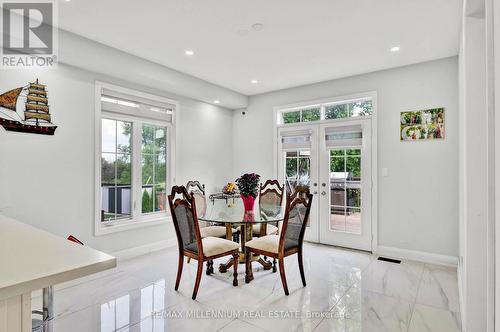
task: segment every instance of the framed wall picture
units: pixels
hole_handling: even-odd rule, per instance
[[[435,108],[416,111],[409,111],[401,112],[400,121],[400,141],[412,141],[429,140],[444,139],[445,135],[445,108]]]
[[[0,94],[0,124],[5,130],[26,133],[48,135],[53,135],[57,127],[52,121],[51,115],[49,109],[48,92],[45,84],[44,84],[37,79],[33,82],[29,82],[26,86],[16,88],[7,92]]]

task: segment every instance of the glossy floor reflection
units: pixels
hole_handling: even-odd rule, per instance
[[[177,249],[173,248],[118,263],[118,267],[110,271],[82,279],[75,283],[56,286],[55,299],[56,318],[53,323],[54,332],[128,331],[133,332],[182,331],[362,331],[437,331],[441,332],[460,331],[457,279],[455,269],[412,262],[404,262],[400,265],[379,261],[372,255],[325,246],[306,243],[304,251],[307,287],[302,287],[295,255],[286,259],[286,267],[290,296],[284,295],[278,273],[262,270],[254,264],[254,281],[250,284],[244,284],[244,269],[240,264],[239,287],[232,287],[231,274],[203,275],[197,301],[190,300],[194,280],[196,261],[185,265],[179,292],[173,291],[177,262]],[[34,293],[34,306],[40,305],[40,298]]]

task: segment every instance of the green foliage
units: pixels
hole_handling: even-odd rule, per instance
[[[361,116],[367,116],[372,114],[373,109],[372,100],[365,100],[351,103],[337,104],[325,106],[325,119],[334,119]],[[284,112],[282,115],[284,124],[315,121],[321,120],[321,107],[311,107],[309,108],[305,108],[297,111],[289,112]]]
[[[149,195],[149,193],[147,189],[145,189],[144,191],[143,189],[142,200],[142,213],[148,213],[153,211],[153,197]]]
[[[357,102],[350,104],[351,106],[351,110],[359,109],[359,112],[358,116],[367,116],[372,114],[373,108],[372,101],[370,100],[365,100],[363,101]],[[353,116],[352,113],[351,116]]]
[[[318,121],[321,117],[321,112],[319,107],[317,107],[313,108],[305,109],[301,110],[302,114],[302,122]]]
[[[365,101],[353,102],[355,103],[340,104],[330,105],[325,107],[325,119],[331,119],[344,118],[358,116],[367,116],[372,114],[372,110],[373,106],[371,100],[363,100]]]
[[[115,185],[116,181],[115,180],[115,167],[114,162],[108,162],[103,156],[101,159],[101,181],[102,185]]]
[[[341,149],[337,150],[331,150],[330,167],[330,172],[350,172],[353,180],[360,180],[361,176],[361,158],[359,149]]]
[[[298,170],[297,167],[297,159],[295,158],[286,157],[286,176],[289,177],[296,177],[297,175]]]
[[[325,118],[328,119],[346,118],[349,117],[349,111],[348,104],[339,104],[335,105],[325,106]]]
[[[300,121],[300,111],[295,111],[297,112],[287,112],[283,113],[283,120],[284,124],[295,123],[301,122]]]
[[[116,185],[131,185],[131,172],[130,155],[118,154],[116,161],[112,162],[108,161],[103,156],[101,159],[101,181],[103,185],[113,186]]]
[[[308,108],[297,111],[291,112],[287,112],[283,113],[283,121],[285,124],[292,123],[306,122],[315,121],[319,121],[321,118],[321,112],[319,107],[311,107],[313,108]]]
[[[142,184],[160,184],[165,186],[166,178],[166,129],[161,127],[157,127],[150,125],[143,125],[142,132]]]
[[[121,136],[123,137],[127,137],[128,139],[128,143],[126,144],[118,144],[117,147],[117,153],[127,154],[131,154],[131,146],[130,141],[132,125],[130,122],[127,122],[117,121],[117,125],[121,125],[122,131]]]

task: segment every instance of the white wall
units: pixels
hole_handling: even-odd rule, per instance
[[[149,227],[102,236],[94,237],[94,99],[95,79],[112,83],[178,100],[180,104],[180,119],[177,129],[180,134],[177,145],[176,170],[177,183],[184,184],[189,179],[198,179],[206,184],[210,191],[228,181],[232,170],[232,141],[224,129],[232,126],[233,111],[170,94],[158,87],[154,89],[118,80],[64,65],[55,70],[3,70],[0,74],[0,91],[4,92],[13,88],[23,86],[37,78],[48,85],[49,99],[54,123],[59,126],[54,136],[48,136],[12,133],[0,129],[0,212],[61,236],[73,234],[92,247],[110,252],[161,241],[175,237],[172,224]]]
[[[458,132],[457,57],[435,61],[284,90],[250,97],[246,116],[237,111],[234,116],[234,152],[233,157],[234,177],[246,171],[254,171],[266,178],[273,177],[273,107],[297,102],[369,91],[378,91],[378,169],[389,168],[389,177],[379,177],[379,245],[458,257]],[[401,111],[423,109],[433,107],[446,107],[446,139],[442,141],[403,143],[399,141],[399,120]]]

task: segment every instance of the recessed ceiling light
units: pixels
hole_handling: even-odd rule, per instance
[[[190,50],[186,50],[185,53],[186,55],[190,56],[194,55],[194,51]]]
[[[215,105],[216,104],[219,104],[221,102],[218,100],[214,100]]]
[[[251,25],[252,29],[255,31],[259,31],[263,30],[264,26],[262,23],[255,23]]]
[[[257,84],[258,82],[258,80],[254,79],[252,80],[251,81],[252,84]]]
[[[395,47],[391,47],[390,50],[392,52],[396,52],[400,51],[400,47],[398,46],[393,46]]]

